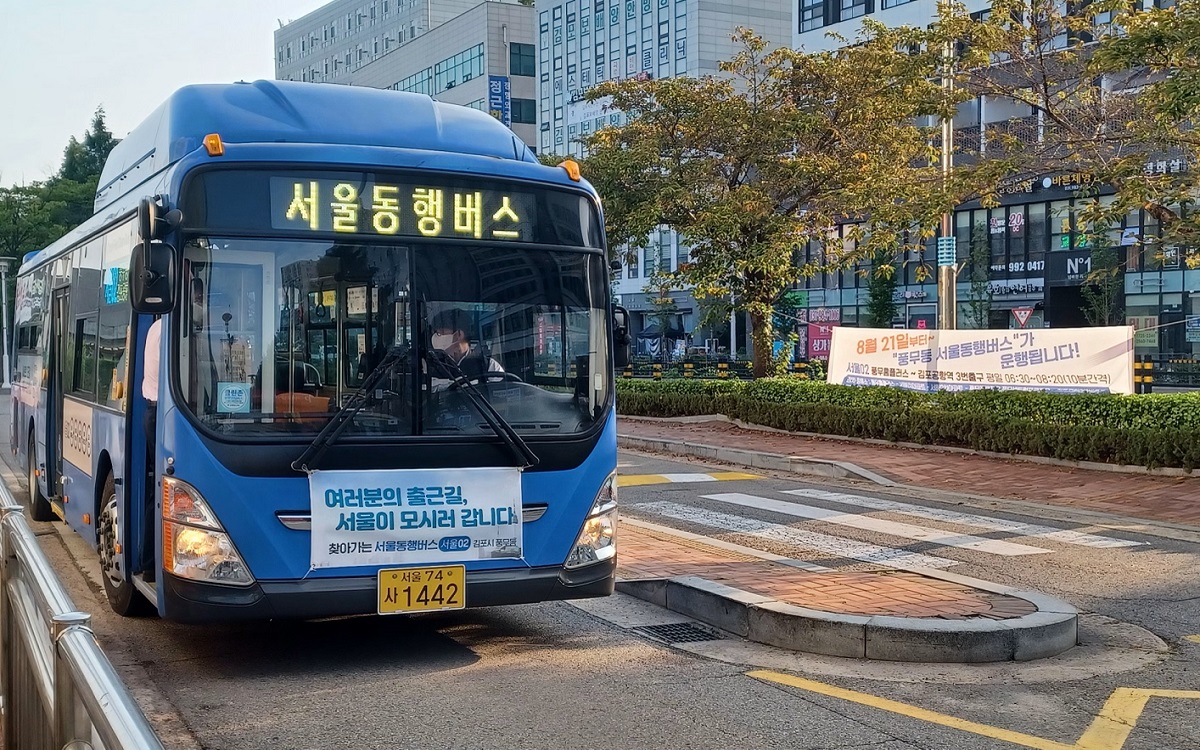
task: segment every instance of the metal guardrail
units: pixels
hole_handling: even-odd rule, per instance
[[[77,610],[36,540],[21,510],[8,489],[0,482],[0,689],[3,699],[3,750],[163,750],[159,740],[98,644],[90,627],[91,615]]]
[[[711,379],[727,379],[754,380],[752,362],[742,360],[730,361],[703,360],[693,361],[685,361],[664,363],[641,361],[633,362],[617,374],[622,378],[631,378],[673,379],[678,378]],[[797,377],[810,378],[814,376],[808,363],[797,362],[792,365],[790,374]]]
[[[1200,389],[1200,361],[1192,354],[1160,354],[1158,355],[1139,355],[1135,364],[1135,382],[1143,385],[1181,388]],[[1140,375],[1144,380],[1137,380]],[[1152,392],[1147,389],[1143,392]]]

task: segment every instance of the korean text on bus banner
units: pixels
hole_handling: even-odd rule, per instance
[[[1129,326],[1076,329],[992,330],[939,330],[919,331],[834,327],[828,369],[828,382],[850,385],[882,385],[921,391],[994,389],[1015,390],[1039,390],[1064,393],[1092,392],[1129,394],[1133,392],[1133,328]]]
[[[514,468],[465,468],[449,470],[437,469],[359,471],[314,471],[309,474],[311,512],[311,565],[312,569],[395,564],[436,564],[485,559],[520,559],[522,555],[522,513],[520,471]]]
[[[528,193],[416,183],[386,183],[367,180],[306,179],[298,177],[271,177],[271,227],[279,229],[374,235],[509,241],[534,241],[536,212],[534,196]]]

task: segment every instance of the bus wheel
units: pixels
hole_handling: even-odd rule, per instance
[[[104,486],[97,522],[97,545],[104,589],[111,608],[121,616],[133,616],[147,614],[151,611],[150,602],[136,590],[124,565],[124,555],[121,547],[122,531],[121,506],[115,488],[115,478],[109,473]]]
[[[41,491],[38,483],[37,468],[37,460],[35,434],[31,430],[27,446],[28,460],[27,473],[30,514],[34,521],[48,522],[56,519],[49,501]]]

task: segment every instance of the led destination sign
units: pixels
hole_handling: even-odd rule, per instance
[[[385,182],[366,177],[357,181],[297,176],[270,177],[271,226],[276,229],[375,235],[532,242],[537,241],[535,196],[528,192],[474,188],[468,185],[449,186],[432,182]]]

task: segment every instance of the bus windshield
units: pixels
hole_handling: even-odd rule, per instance
[[[174,372],[182,402],[201,426],[225,439],[313,436],[348,403],[361,406],[338,439],[495,434],[463,389],[473,387],[518,432],[529,438],[586,432],[604,415],[612,385],[606,301],[607,272],[602,254],[593,251],[547,249],[499,243],[383,242],[366,237],[339,239],[258,239],[211,236],[190,239],[183,248],[184,302],[173,329],[177,344]]]

